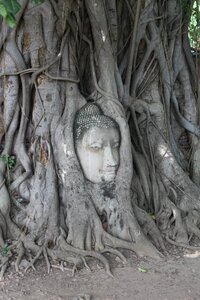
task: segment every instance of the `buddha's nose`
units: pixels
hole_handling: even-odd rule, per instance
[[[112,148],[109,146],[105,148],[104,153],[104,162],[105,166],[109,167],[116,168],[118,164],[118,162],[114,155],[113,154]]]

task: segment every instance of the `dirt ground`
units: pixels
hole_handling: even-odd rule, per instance
[[[23,272],[17,273],[14,272],[14,267],[12,266],[6,275],[4,281],[0,281],[0,299],[5,300],[76,300],[144,300],[179,300],[191,300],[200,299],[200,251],[182,250],[174,246],[170,248],[170,254],[166,256],[164,260],[159,262],[143,259],[139,259],[133,254],[128,252],[124,253],[128,257],[126,263],[122,263],[119,259],[110,255],[108,257],[111,262],[111,267],[114,277],[109,277],[106,273],[101,264],[92,260],[88,259],[87,262],[91,270],[84,268],[77,271],[73,277],[70,269],[62,271],[56,268],[59,264],[55,262],[55,266],[48,275],[44,260],[41,260],[36,266],[36,271],[30,270],[24,273],[23,269],[27,262],[24,260],[21,266]]]

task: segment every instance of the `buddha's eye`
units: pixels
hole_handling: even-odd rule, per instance
[[[90,150],[96,152],[101,150],[102,148],[102,146],[100,145],[90,145],[89,148]]]

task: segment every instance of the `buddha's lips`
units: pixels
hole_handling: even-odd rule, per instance
[[[113,176],[117,175],[116,174],[116,168],[114,168],[111,170],[104,171],[106,170],[102,171],[101,170],[101,174],[104,176],[110,176],[108,177]]]

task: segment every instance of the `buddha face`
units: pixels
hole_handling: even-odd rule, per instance
[[[118,129],[114,127],[106,128],[92,127],[85,132],[81,140],[77,141],[76,146],[76,151],[82,168],[85,176],[88,180],[94,183],[109,182],[113,181],[115,178],[117,170],[119,166],[119,157],[120,137]]]

